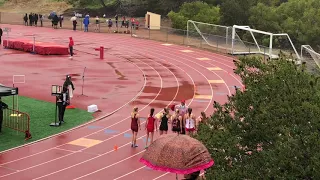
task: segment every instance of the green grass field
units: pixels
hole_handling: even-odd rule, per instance
[[[6,150],[27,143],[67,130],[72,128],[76,126],[87,122],[93,119],[92,114],[84,110],[76,109],[67,109],[65,113],[65,123],[58,127],[50,127],[49,124],[53,122],[55,117],[54,113],[55,109],[55,104],[38,100],[25,97],[19,96],[19,111],[27,113],[30,115],[30,131],[32,135],[32,139],[24,142],[24,134],[7,128],[3,128],[0,137],[0,151]],[[12,97],[6,97],[1,99],[11,107],[12,109]]]

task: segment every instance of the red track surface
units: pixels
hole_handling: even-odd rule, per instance
[[[133,106],[138,106],[142,117],[146,117],[151,107],[155,107],[158,113],[164,107],[171,104],[178,104],[180,100],[186,99],[189,106],[199,115],[202,110],[211,115],[213,100],[223,103],[227,100],[227,95],[234,92],[234,86],[241,86],[241,81],[233,73],[233,66],[232,58],[200,50],[175,45],[165,46],[158,42],[132,38],[125,35],[89,33],[16,26],[8,26],[13,30],[9,37],[25,37],[32,32],[36,34],[38,41],[50,41],[67,44],[69,35],[73,37],[75,44],[76,55],[72,61],[66,57],[49,57],[20,53],[16,51],[0,49],[1,67],[2,72],[0,76],[1,84],[12,85],[12,75],[19,74],[26,74],[26,84],[19,84],[20,94],[52,102],[52,97],[48,95],[51,84],[61,84],[66,74],[75,74],[73,81],[76,87],[75,96],[81,94],[81,75],[83,68],[87,68],[84,92],[89,97],[75,97],[72,103],[78,107],[84,109],[91,104],[96,104],[103,111],[95,116],[99,117],[114,112],[113,115],[63,134],[20,148],[5,152],[0,155],[0,179],[55,179],[63,180],[78,179],[135,179],[139,180],[164,179],[174,179],[175,175],[150,170],[137,161],[144,152],[145,130],[139,131],[138,136],[138,148],[131,148],[131,139],[124,136],[131,133],[129,116]],[[67,144],[80,138],[87,138],[101,141],[98,145],[89,147]],[[102,45],[107,48],[105,60],[99,60],[94,49]],[[224,80],[220,83],[209,83],[209,80]],[[198,95],[212,96],[212,99],[204,99]],[[221,70],[210,70],[206,68],[219,67]],[[188,49],[194,51],[188,53],[180,51]],[[196,58],[209,58],[205,62]],[[114,145],[118,145],[118,151],[114,150]],[[108,128],[109,133],[105,133]]]

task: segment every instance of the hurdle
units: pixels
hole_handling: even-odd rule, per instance
[[[3,126],[14,130],[18,132],[21,132],[25,134],[25,140],[31,139],[32,137],[30,131],[30,116],[26,113],[21,112],[16,110],[10,109],[12,108],[8,108],[3,110]]]

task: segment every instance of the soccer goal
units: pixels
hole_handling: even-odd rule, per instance
[[[319,69],[320,67],[320,54],[314,51],[312,47],[309,45],[302,45],[301,48],[301,55],[300,53],[301,60],[307,63],[307,65],[315,69]]]
[[[187,43],[188,45],[197,46],[206,46],[215,48],[224,49],[228,51],[229,54],[231,50],[232,40],[232,27],[206,23],[202,22],[192,21],[194,20],[188,20],[187,23]],[[245,45],[240,38],[236,32],[234,38],[235,36],[236,41],[234,41],[234,45],[239,48],[242,49],[246,49]]]
[[[263,31],[254,29],[252,29],[248,26],[244,26],[234,25],[232,29],[232,50],[231,54],[235,55],[256,54],[261,54],[266,55],[273,59],[279,58],[278,54],[280,54],[279,50],[280,51],[284,51],[281,46],[280,48],[276,49],[273,48],[275,39],[283,41],[280,43],[285,44],[282,42],[286,41],[288,43],[286,43],[290,50],[288,51],[294,51],[296,58],[300,60],[300,57],[290,38],[288,34],[285,33],[275,34],[268,32]],[[244,33],[249,34],[252,38],[252,43],[254,48],[249,48],[249,51],[241,51],[241,49],[237,48],[235,42],[237,42],[239,37],[238,33],[236,32],[240,30],[244,31]],[[262,46],[261,44],[263,40],[264,40],[265,40],[269,41],[267,46]],[[262,40],[257,40],[257,37],[263,38],[264,39]]]

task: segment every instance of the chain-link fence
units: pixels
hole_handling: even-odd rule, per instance
[[[190,28],[187,32],[187,30],[176,29],[168,27],[156,27],[146,28],[145,23],[143,18],[135,18],[137,22],[141,22],[136,25],[129,22],[129,25],[122,24],[122,20],[120,20],[116,23],[115,19],[111,18],[113,23],[112,27],[108,27],[108,18],[99,18],[98,23],[96,23],[96,18],[90,18],[90,22],[88,30],[90,32],[111,33],[115,32],[122,33],[131,34],[132,37],[141,38],[165,42],[195,47],[207,50],[226,54],[241,55],[248,55],[252,54],[261,56],[265,59],[270,58],[275,58],[279,56],[284,55],[291,57],[293,59],[299,59],[299,55],[295,53],[289,43],[283,40],[280,42],[275,42],[272,48],[261,45],[266,39],[261,39],[258,43],[248,42],[237,36],[235,39],[232,39],[230,28],[226,33],[224,28],[223,30],[214,27],[204,26],[198,26],[199,30]],[[5,24],[9,24],[26,25],[23,19],[25,14],[9,13],[0,12],[0,23]],[[70,17],[65,17],[61,24],[59,22],[57,28],[68,29],[73,29],[73,24]],[[53,28],[51,20],[45,15],[41,23],[40,19],[36,25],[38,26]],[[78,18],[77,21],[76,30],[84,31],[83,18]],[[270,54],[270,48],[273,52]],[[198,33],[200,29],[201,33]]]

